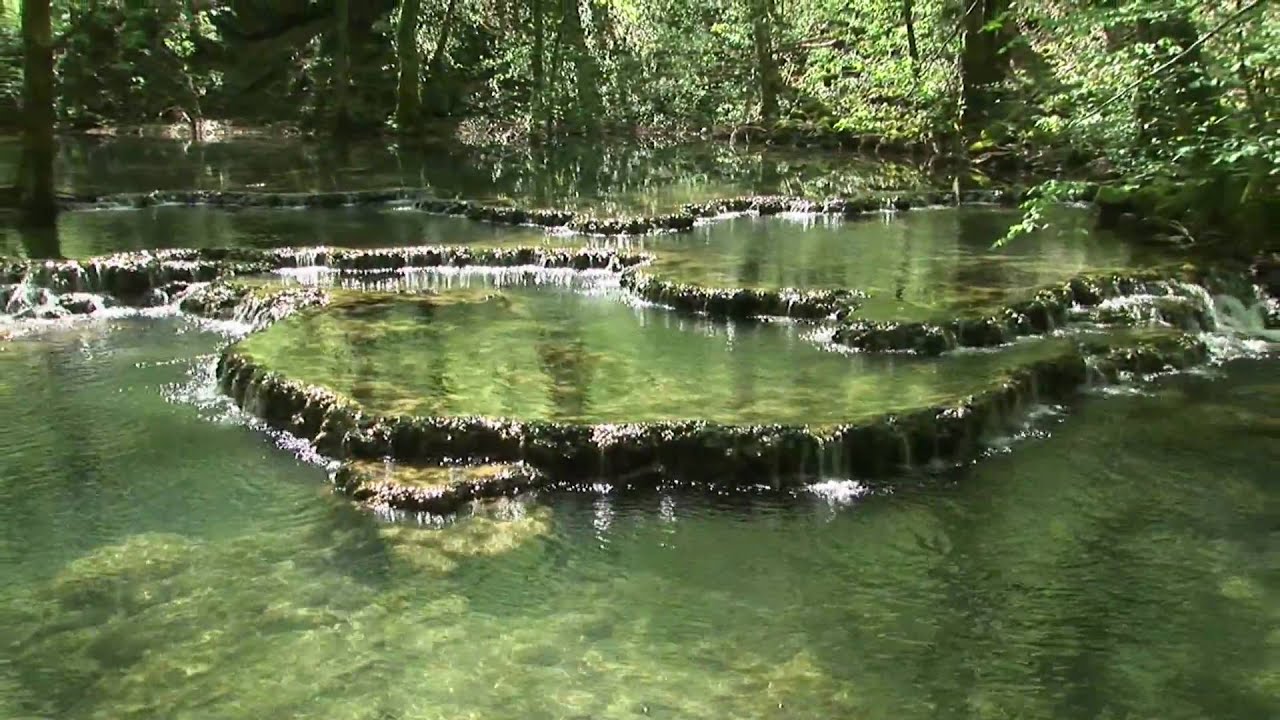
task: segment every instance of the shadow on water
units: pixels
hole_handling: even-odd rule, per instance
[[[58,260],[65,259],[61,242],[61,229],[57,226],[45,228],[18,227],[14,224],[6,225],[6,219],[0,215],[0,256],[6,255],[31,259],[43,259]],[[16,217],[11,219],[16,223]]]

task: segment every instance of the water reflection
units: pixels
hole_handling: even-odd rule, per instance
[[[669,212],[683,203],[754,193],[785,193],[819,197],[850,194],[870,188],[906,189],[921,184],[924,174],[914,167],[867,159],[840,152],[819,153],[772,149],[754,151],[707,144],[652,147],[630,143],[582,143],[533,148],[503,146],[490,148],[440,144],[411,148],[365,143],[340,147],[293,138],[246,138],[196,145],[150,138],[91,139],[62,138],[56,171],[62,189],[77,192],[143,192],[158,189],[259,189],[281,191],[322,191],[404,186],[426,188],[439,195],[494,201],[519,199],[521,204],[589,209],[600,214]],[[0,175],[17,162],[0,151]]]

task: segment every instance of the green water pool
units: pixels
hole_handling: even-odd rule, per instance
[[[1005,370],[1070,350],[1070,342],[1059,340],[1032,341],[998,352],[965,353],[941,362],[890,355],[844,355],[820,344],[810,326],[761,323],[725,324],[678,316],[661,309],[629,305],[619,293],[586,293],[549,288],[512,286],[496,290],[451,290],[438,297],[342,294],[329,308],[305,311],[245,340],[237,348],[262,366],[299,381],[329,388],[356,400],[372,412],[389,415],[482,416],[588,424],[700,419],[727,424],[833,424],[953,401],[991,385]]]
[[[918,320],[949,316],[1026,298],[1033,290],[1083,273],[1135,269],[1168,260],[1160,251],[1127,243],[1114,235],[1093,229],[1093,214],[1082,208],[1061,207],[1051,215],[1052,226],[998,248],[992,247],[1021,216],[1017,211],[986,206],[919,210],[853,221],[810,216],[783,218],[733,218],[699,227],[691,235],[662,235],[636,240],[629,245],[655,253],[657,260],[649,270],[661,279],[710,287],[833,289],[856,288],[871,295],[858,314],[873,319]]]
[[[1238,361],[1213,374],[1169,378],[1141,392],[1089,398],[1067,414],[1042,417],[1006,452],[926,483],[905,479],[891,495],[859,496],[853,484],[834,482],[794,496],[722,497],[686,491],[612,492],[563,490],[440,529],[388,524],[329,495],[322,472],[245,424],[211,389],[212,352],[226,339],[186,320],[136,318],[47,330],[0,345],[0,642],[0,716],[80,719],[298,717],[355,718],[893,718],[1270,717],[1280,712],[1278,492],[1273,470],[1280,461],[1280,394],[1274,360]]]

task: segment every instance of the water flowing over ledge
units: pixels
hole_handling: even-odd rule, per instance
[[[261,330],[306,309],[323,313],[337,291],[368,297],[369,283],[389,274],[402,278],[418,273],[531,268],[571,273],[603,273],[620,279],[623,288],[643,298],[687,312],[738,319],[777,315],[811,319],[846,318],[834,331],[835,340],[865,352],[906,350],[929,356],[957,348],[1005,345],[1020,335],[1048,333],[1069,323],[1171,327],[1155,335],[1089,337],[984,377],[950,399],[868,417],[854,411],[846,423],[724,422],[696,418],[630,422],[561,422],[518,417],[443,416],[379,413],[335,389],[294,379],[235,344],[222,352],[215,370],[219,386],[240,408],[274,428],[312,442],[321,453],[345,462],[334,478],[337,489],[376,509],[438,514],[454,512],[470,501],[588,477],[643,486],[694,479],[734,488],[755,487],[765,478],[776,488],[797,487],[822,478],[852,477],[873,487],[906,470],[964,463],[982,456],[987,439],[1022,423],[1031,407],[1064,402],[1091,385],[1196,366],[1210,360],[1211,348],[1202,338],[1176,331],[1212,330],[1222,320],[1206,288],[1157,272],[1080,276],[978,321],[867,326],[848,317],[864,296],[856,291],[761,291],[680,289],[644,274],[649,255],[609,249],[419,247],[369,250],[322,248],[181,250],[127,253],[84,261],[0,261],[0,301],[9,315],[38,318],[97,313],[112,305],[171,306],[195,316],[234,321],[250,331]],[[232,278],[284,271],[318,272],[350,280],[350,290]],[[427,297],[429,305],[449,301],[425,284],[388,297]],[[1275,302],[1256,288],[1264,302],[1229,312],[1250,316],[1262,307],[1261,325]]]
[[[314,442],[319,451],[336,459],[366,463],[392,460],[416,473],[429,466],[501,464],[500,483],[483,473],[474,481],[466,468],[453,470],[456,482],[435,481],[424,489],[400,485],[393,471],[372,480],[368,465],[348,466],[339,472],[338,487],[371,504],[414,511],[448,512],[470,499],[589,477],[641,485],[695,479],[728,487],[753,487],[768,478],[776,488],[796,487],[821,477],[855,477],[875,484],[911,468],[968,462],[982,455],[984,439],[1020,423],[1031,407],[1065,401],[1091,383],[1114,381],[1127,374],[1161,372],[1203,363],[1210,353],[1203,341],[1187,335],[1151,337],[1114,347],[1104,341],[1074,345],[1050,357],[1022,365],[977,383],[974,390],[950,401],[849,422],[823,425],[753,424],[738,425],[698,420],[624,423],[578,423],[467,416],[382,415],[329,388],[295,380],[267,366],[236,345],[222,352],[216,371],[220,386],[240,407],[272,427]]]

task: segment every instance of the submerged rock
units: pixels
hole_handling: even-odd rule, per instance
[[[334,481],[337,488],[361,503],[376,509],[445,515],[454,513],[472,501],[514,495],[536,486],[546,478],[534,468],[524,463],[509,463],[470,465],[415,466],[388,461],[353,461],[344,464],[336,473]]]
[[[438,465],[449,459],[485,463],[528,463],[497,478],[453,475],[435,468],[415,481],[400,481],[382,465],[353,464],[341,472],[339,486],[368,503],[443,513],[478,494],[508,491],[535,482],[523,468],[531,466],[553,478],[625,478],[631,483],[670,478],[735,485],[798,484],[820,472],[870,479],[888,477],[908,466],[966,461],[981,452],[983,436],[1019,421],[1029,404],[1062,401],[1088,382],[1086,357],[1101,353],[1104,360],[1094,363],[1095,373],[1113,377],[1120,370],[1147,372],[1155,365],[1181,367],[1204,360],[1202,344],[1170,345],[1139,345],[1113,353],[1106,347],[1073,350],[1005,372],[971,395],[912,411],[823,427],[784,425],[728,425],[698,421],[621,424],[578,424],[501,418],[459,417],[384,417],[364,412],[358,404],[321,388],[305,386],[268,371],[234,348],[224,352],[217,369],[221,384],[241,406],[275,426],[315,440],[323,451],[340,458],[381,462],[384,457],[409,465]]]

